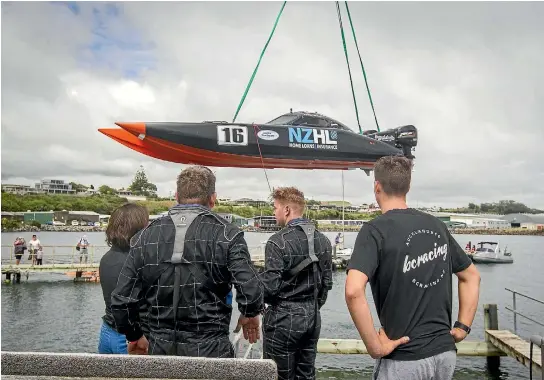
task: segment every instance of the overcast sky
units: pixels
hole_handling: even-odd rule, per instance
[[[281,2],[121,3],[2,3],[2,106],[1,155],[2,183],[33,184],[43,178],[56,178],[90,185],[128,186],[139,165],[143,165],[151,181],[157,185],[161,196],[175,190],[175,178],[183,166],[147,157],[125,147],[98,132],[98,128],[114,127],[114,121],[180,121],[231,120],[280,7]],[[352,2],[350,6],[381,129],[413,124],[420,132],[409,202],[415,205],[463,206],[467,204],[512,199],[544,209],[544,45],[543,2],[376,3]],[[241,122],[265,122],[292,109],[321,112],[358,129],[334,3],[288,2],[248,97],[237,120]],[[341,171],[267,170],[272,186],[297,185],[310,198],[325,200],[342,199]],[[263,169],[217,169],[219,197],[265,198],[269,194]],[[346,35],[363,129],[374,129],[373,118],[352,38],[348,29]],[[373,201],[372,178],[359,170],[345,172],[345,199],[356,204]],[[350,25],[342,3],[344,27]]]

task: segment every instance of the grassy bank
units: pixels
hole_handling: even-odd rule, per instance
[[[112,195],[94,195],[86,197],[82,197],[66,195],[19,195],[6,193],[2,193],[2,211],[12,212],[41,211],[60,211],[64,210],[71,211],[92,211],[102,214],[111,214],[114,209],[127,202],[128,199]],[[267,216],[273,215],[273,210],[271,206],[261,207],[254,207],[236,206],[221,204],[217,204],[213,211],[220,213],[232,213],[245,218],[249,218],[262,215]],[[147,208],[150,215],[156,215],[168,210],[170,208],[175,205],[175,201],[160,199],[149,199],[144,201],[135,202]],[[318,211],[310,210],[306,212],[305,217],[313,220],[334,219],[342,219],[342,212],[337,210],[326,210]],[[348,220],[365,219],[372,219],[381,213],[346,213],[344,218]]]

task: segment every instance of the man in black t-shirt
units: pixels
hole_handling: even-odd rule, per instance
[[[371,356],[377,360],[373,379],[383,379],[396,378],[394,374],[402,372],[403,380],[448,380],[452,378],[456,362],[456,343],[464,339],[469,332],[478,305],[480,276],[470,259],[449,232],[444,223],[431,215],[407,207],[406,196],[410,188],[412,164],[406,157],[384,157],[377,161],[374,171],[375,179],[374,190],[382,215],[365,224],[358,234],[348,269],[345,292],[347,305],[353,320]],[[382,328],[376,333],[365,295],[366,283],[370,282],[374,300]],[[458,276],[459,311],[457,320],[452,327],[452,273]]]

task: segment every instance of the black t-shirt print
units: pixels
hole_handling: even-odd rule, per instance
[[[409,336],[410,342],[400,346],[385,358],[399,360],[417,360],[455,349],[455,343],[449,332],[452,326],[452,274],[464,270],[471,264],[471,260],[451,235],[442,221],[428,214],[412,209],[395,209],[387,212],[364,225],[358,234],[347,270],[354,269],[365,273],[368,277],[381,325],[390,339],[397,339],[403,336]]]

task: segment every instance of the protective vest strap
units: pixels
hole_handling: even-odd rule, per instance
[[[302,229],[306,235],[308,244],[308,248],[309,256],[296,266],[290,269],[287,273],[288,278],[294,278],[303,270],[314,263],[319,263],[319,260],[315,253],[314,234],[316,229],[313,224],[305,223],[295,225]]]
[[[177,336],[176,332],[177,328],[178,313],[178,309],[180,297],[180,289],[183,272],[181,266],[186,266],[196,280],[218,297],[222,298],[216,293],[215,284],[211,278],[207,276],[193,263],[184,257],[184,251],[186,234],[189,228],[198,216],[207,212],[198,208],[193,209],[170,209],[169,215],[173,222],[176,230],[175,234],[174,251],[170,262],[175,266],[173,297],[174,323],[173,338],[173,345],[171,355],[177,355]]]
[[[318,302],[319,293],[321,286],[318,285],[319,279],[318,273],[321,268],[318,258],[315,253],[315,240],[314,238],[316,229],[314,224],[304,221],[306,222],[299,222],[294,225],[300,228],[306,234],[308,245],[308,257],[299,264],[287,272],[290,279],[294,279],[300,272],[309,266],[312,266],[312,274],[314,282],[314,309],[313,328],[315,328],[317,321],[317,317],[319,309]]]
[[[176,266],[185,265],[187,268],[200,283],[219,297],[216,293],[215,288],[215,283],[207,276],[193,263],[184,257],[184,251],[186,234],[189,228],[197,217],[207,212],[200,209],[188,209],[176,210],[174,209],[169,211],[169,215],[173,222],[176,229],[174,247],[174,251],[170,262]]]

